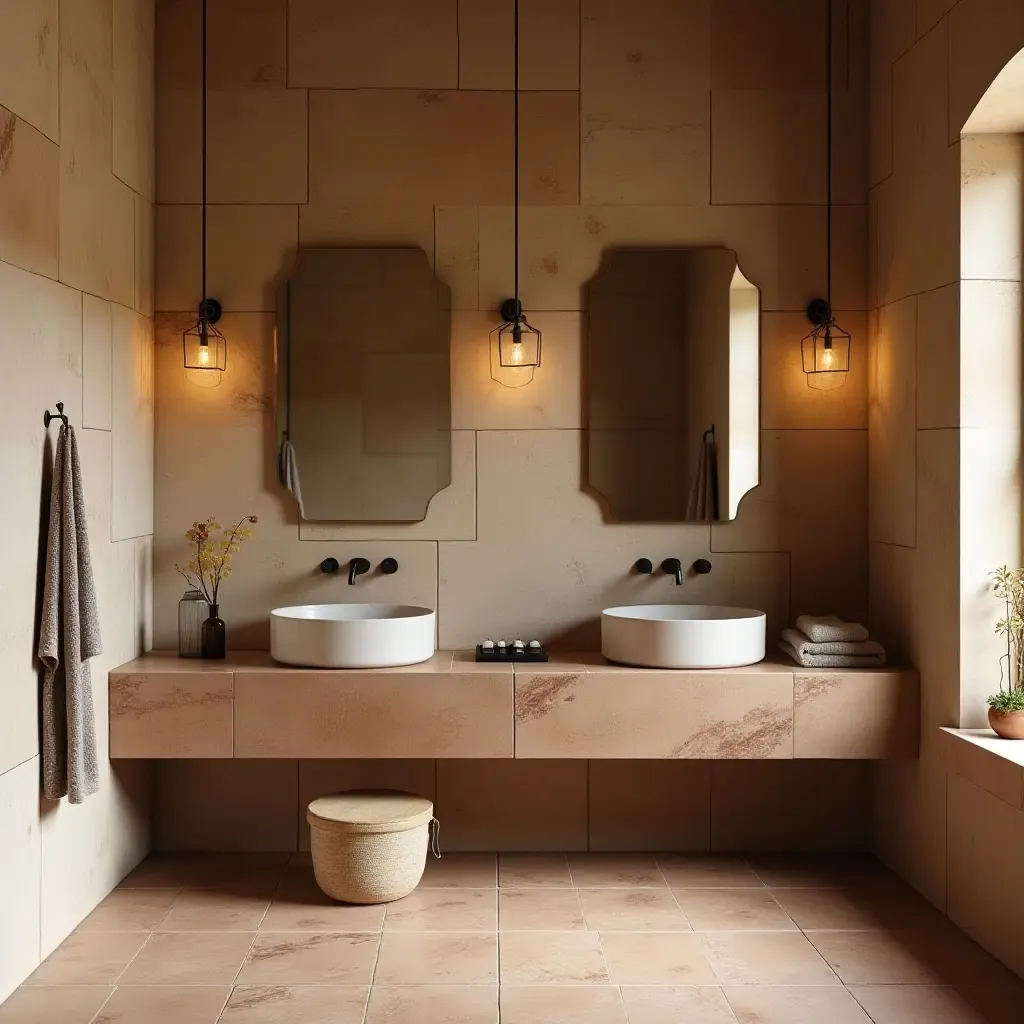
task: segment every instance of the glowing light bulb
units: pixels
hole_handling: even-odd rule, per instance
[[[523,346],[521,342],[513,342],[510,360],[513,365],[519,366],[523,364],[524,359],[523,350]]]
[[[823,370],[828,371],[834,369],[835,361],[834,352],[832,348],[824,348],[822,355],[821,364]]]

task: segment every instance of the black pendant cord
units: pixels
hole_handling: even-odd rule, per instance
[[[826,269],[827,276],[826,287],[826,297],[828,305],[828,319],[832,319],[832,157],[833,150],[832,137],[833,103],[833,19],[832,0],[826,0],[827,12],[826,123]]]
[[[513,156],[514,170],[513,174],[514,194],[514,294],[517,313],[516,319],[517,323],[521,309],[519,298],[519,134],[519,0],[514,0],[513,5],[513,129]]]
[[[206,319],[207,269],[207,0],[202,0],[201,55],[202,64],[201,71],[201,242],[201,288],[200,319],[204,324]]]

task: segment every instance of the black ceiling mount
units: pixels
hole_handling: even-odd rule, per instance
[[[217,300],[212,298],[204,298],[198,308],[198,316],[200,320],[204,320],[208,323],[215,324],[220,320],[223,312],[221,303]]]
[[[831,312],[830,305],[827,299],[821,298],[815,298],[810,301],[806,308],[806,314],[809,321],[816,327],[824,325],[830,318]]]
[[[517,298],[511,298],[503,301],[499,310],[501,316],[508,324],[522,316],[522,304]]]

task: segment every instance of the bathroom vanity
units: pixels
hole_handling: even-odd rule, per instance
[[[639,669],[611,664],[598,653],[555,654],[549,664],[476,664],[472,652],[442,651],[418,665],[387,669],[345,670],[304,669],[277,664],[266,651],[235,652],[224,662],[205,662],[156,651],[111,671],[109,678],[110,755],[114,758],[492,758],[886,759],[918,756],[919,678],[911,668],[806,670],[774,659],[740,669],[702,670]]]

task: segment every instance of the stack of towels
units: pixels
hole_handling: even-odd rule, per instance
[[[829,667],[854,667],[867,668],[884,666],[886,659],[885,651],[881,644],[869,639],[868,630],[861,624],[847,622],[834,616],[816,616],[802,615],[797,618],[796,628],[783,629],[779,648],[798,664],[806,668]]]

